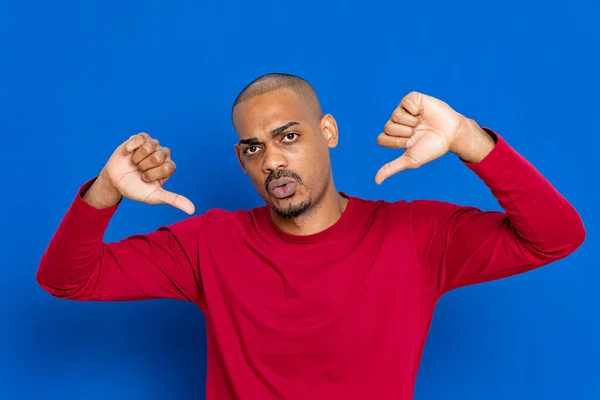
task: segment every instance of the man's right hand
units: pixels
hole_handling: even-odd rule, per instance
[[[131,137],[116,149],[98,176],[94,183],[85,194],[83,199],[90,204],[98,208],[104,208],[116,205],[123,197],[150,204],[166,204],[176,207],[189,214],[193,214],[195,209],[193,203],[185,197],[165,190],[162,187],[166,181],[175,171],[176,167],[170,156],[170,149],[160,146],[158,140],[152,138],[146,133],[140,133]]]

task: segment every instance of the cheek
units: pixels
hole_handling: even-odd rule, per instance
[[[260,186],[261,190],[264,185],[264,180],[265,182],[266,176],[261,172],[263,171],[248,171],[251,180],[255,186]]]
[[[306,185],[311,186],[318,185],[327,169],[327,159],[319,152],[311,152],[310,154],[306,154],[303,156],[299,156],[292,161],[290,159],[290,169],[296,171],[302,178]]]
[[[305,181],[311,173],[315,162],[314,157],[308,154],[304,154],[303,152],[298,152],[296,153],[291,153],[286,156],[287,159],[288,169],[295,172],[300,175]]]
[[[247,175],[250,180],[255,186],[259,185],[262,186],[266,177],[258,164],[252,161],[245,160],[245,171]]]

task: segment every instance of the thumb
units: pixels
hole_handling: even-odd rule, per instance
[[[417,168],[417,163],[405,153],[398,158],[382,166],[379,170],[376,175],[375,180],[377,184],[381,184],[384,180],[404,170],[408,169]]]
[[[160,187],[152,194],[153,199],[158,203],[170,205],[183,211],[190,215],[194,213],[195,209],[194,204],[190,200],[183,196],[163,189],[164,188]]]

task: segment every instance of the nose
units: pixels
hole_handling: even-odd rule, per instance
[[[278,169],[285,169],[287,166],[287,161],[282,153],[274,149],[265,149],[265,153],[263,167],[263,171],[268,174]]]

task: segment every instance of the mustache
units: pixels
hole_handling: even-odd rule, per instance
[[[303,184],[301,177],[296,173],[294,171],[282,169],[278,169],[278,170],[273,171],[267,178],[265,182],[265,189],[268,193],[268,189],[270,182],[276,179],[283,178],[291,178],[295,180],[300,184]]]

